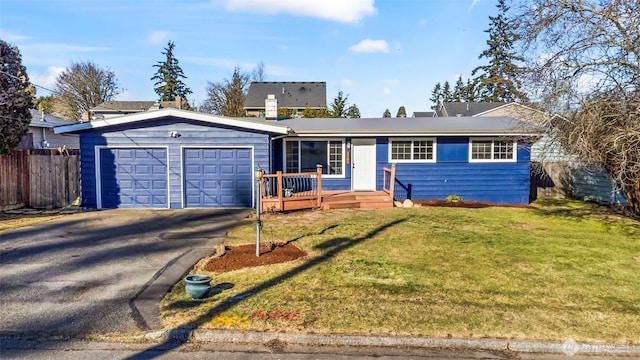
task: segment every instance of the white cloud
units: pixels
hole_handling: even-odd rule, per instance
[[[292,15],[301,16],[313,17],[346,23],[357,23],[366,16],[374,15],[377,11],[374,5],[374,0],[342,0],[338,1],[316,0],[212,0],[212,3],[221,5],[230,11],[245,11],[249,12],[270,14],[287,13]]]
[[[384,86],[386,87],[383,87],[382,91],[384,95],[390,95],[392,91],[391,92],[391,88]]]
[[[355,81],[351,79],[347,78],[346,78],[341,81],[342,86],[347,87],[351,87],[355,85]]]
[[[63,67],[56,67],[52,66],[47,69],[46,73],[32,72],[28,72],[29,76],[30,82],[39,86],[36,88],[39,96],[46,96],[52,94],[42,94],[42,91],[47,91],[41,88],[53,90],[55,83],[56,78],[66,69]]]
[[[6,29],[0,29],[0,38],[3,39],[9,43],[17,41],[20,41],[30,39],[30,37],[23,35],[17,34],[10,30]]]
[[[147,40],[150,44],[157,44],[164,43],[171,35],[170,31],[158,30],[157,31],[153,31],[148,35]]]
[[[477,4],[480,1],[478,0],[472,0],[472,1],[468,9],[469,11],[473,9]]]
[[[389,51],[389,44],[384,40],[373,40],[368,38],[363,40],[357,44],[349,47],[349,51],[363,53],[383,52],[386,53]]]

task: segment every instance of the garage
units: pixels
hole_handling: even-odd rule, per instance
[[[99,173],[101,208],[168,208],[167,150],[163,148],[102,148],[99,153],[100,175]]]
[[[81,203],[84,208],[147,208],[170,209],[195,208],[252,208],[255,186],[254,169],[260,168],[269,174],[271,165],[271,139],[289,134],[290,130],[287,126],[271,120],[230,118],[179,109],[166,108],[161,110],[146,111],[57,127],[55,133],[77,133],[80,138],[81,186]]]
[[[248,148],[185,148],[183,152],[184,186],[184,206],[188,208],[199,207],[251,207],[252,197],[252,150]]]

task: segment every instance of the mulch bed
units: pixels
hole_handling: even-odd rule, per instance
[[[470,208],[504,207],[521,208],[529,208],[532,206],[526,205],[498,204],[475,201],[457,201],[435,200],[414,200],[413,203],[423,206],[449,207]]]
[[[210,259],[205,266],[205,270],[218,273],[236,270],[248,267],[260,266],[286,262],[294,260],[307,255],[308,254],[292,243],[284,243],[282,244],[277,244],[271,249],[266,245],[261,246],[260,256],[256,257],[256,248],[254,244],[226,247],[224,255],[220,257]]]

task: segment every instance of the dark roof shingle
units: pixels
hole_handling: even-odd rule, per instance
[[[265,100],[268,95],[273,94],[278,101],[278,107],[297,108],[321,108],[327,106],[326,95],[326,82],[251,82],[245,103],[245,109],[260,109],[265,107]]]

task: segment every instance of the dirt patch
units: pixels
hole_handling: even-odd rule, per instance
[[[219,273],[251,267],[282,263],[295,260],[308,254],[292,243],[283,243],[281,244],[275,244],[272,249],[268,245],[261,246],[260,253],[260,257],[256,256],[256,248],[254,244],[230,247],[226,247],[223,256],[210,259],[204,267],[206,271]]]
[[[503,207],[524,208],[529,208],[532,206],[526,205],[498,204],[490,203],[486,202],[472,201],[457,201],[435,200],[413,200],[414,204],[418,204],[422,206],[431,206],[448,207],[471,208]]]

